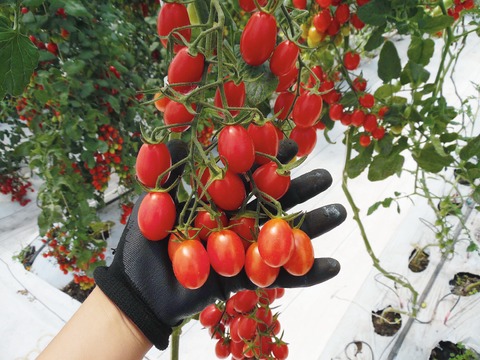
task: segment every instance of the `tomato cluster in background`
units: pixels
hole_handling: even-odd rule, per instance
[[[28,192],[33,192],[32,183],[23,179],[19,174],[15,173],[8,174],[0,174],[0,193],[7,195],[11,193],[11,202],[18,202],[22,206],[26,205],[32,200],[27,198]]]
[[[50,257],[54,258],[59,268],[65,275],[72,271],[73,275],[73,279],[74,283],[79,285],[82,290],[87,290],[91,288],[96,284],[92,276],[87,275],[87,271],[91,266],[91,265],[99,262],[103,263],[105,259],[105,244],[103,241],[98,248],[89,247],[87,255],[85,251],[78,252],[79,249],[73,248],[71,250],[64,245],[66,234],[58,227],[54,227],[45,234],[41,241],[48,246],[48,250],[41,255],[46,258]]]

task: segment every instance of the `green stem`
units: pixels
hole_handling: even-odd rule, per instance
[[[352,128],[346,132],[346,143],[347,147],[345,164],[342,176],[342,188],[351,208],[353,212],[353,218],[359,228],[366,250],[373,262],[374,267],[387,278],[399,284],[410,291],[412,295],[412,300],[413,304],[412,309],[412,316],[415,317],[417,313],[417,305],[418,293],[409,282],[402,279],[385,270],[381,265],[379,260],[373,250],[367,235],[365,228],[361,219],[359,210],[348,187],[348,181],[347,166],[351,158],[352,148],[352,144],[351,137],[353,134],[354,129]]]
[[[450,26],[446,28],[447,33],[445,43],[443,50],[441,59],[434,84],[436,84],[436,87],[432,96],[433,98],[437,98],[438,93],[443,86],[443,81],[440,81],[444,72],[446,73],[446,69],[444,69],[445,60],[449,52],[449,48],[452,43],[453,35],[451,27]],[[443,2],[443,0],[439,0],[438,3],[444,15],[448,15],[447,11]]]
[[[171,360],[179,360],[179,356],[180,338],[182,325],[179,326],[174,328],[171,337]]]

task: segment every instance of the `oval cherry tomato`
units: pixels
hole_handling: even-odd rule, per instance
[[[293,107],[292,116],[293,120],[297,126],[304,127],[311,127],[317,122],[320,117],[322,110],[323,105],[323,101],[322,96],[307,92],[299,96]]]
[[[259,298],[255,290],[243,290],[236,293],[233,298],[234,299],[233,304],[235,310],[239,313],[250,313],[256,306],[258,302]]]
[[[215,353],[217,357],[217,358],[222,359],[228,358],[231,352],[230,351],[230,343],[224,339],[222,338],[218,339],[215,345]]]
[[[213,201],[218,207],[224,210],[236,210],[241,206],[246,197],[245,187],[239,176],[235,173],[229,170],[227,170],[223,179],[214,180],[207,190]],[[210,170],[206,169],[206,173]]]
[[[139,207],[138,214],[138,226],[143,236],[149,240],[155,241],[163,239],[168,235],[168,232],[174,227],[176,216],[176,208],[172,198],[167,192],[151,192],[144,197]]]
[[[176,3],[165,3],[160,9],[157,20],[157,32],[160,37],[168,36],[175,28],[191,25],[187,9],[184,4]],[[178,31],[184,37],[186,41],[190,41],[191,37],[191,29],[189,28]],[[174,44],[174,52],[177,52],[185,46],[180,44]],[[161,39],[161,42],[164,47],[167,47],[168,39]],[[174,34],[174,37],[179,38],[178,34]]]
[[[237,275],[243,268],[245,261],[245,252],[241,238],[234,232],[228,229],[217,231],[215,231],[210,234],[207,241],[207,250],[211,264],[214,270],[219,274],[226,277],[231,277]]]
[[[343,61],[344,63],[345,68],[349,70],[354,70],[359,66],[360,60],[360,55],[354,52],[350,51],[345,53]]]
[[[155,189],[158,177],[172,165],[171,157],[167,147],[163,142],[158,144],[143,144],[140,149],[136,159],[136,173],[139,181],[144,185]],[[169,176],[168,172],[161,180],[159,184],[162,185],[166,182]]]
[[[246,96],[246,92],[245,83],[242,81],[237,85],[231,80],[224,83],[224,89],[227,103],[227,107],[243,107],[245,103]],[[214,105],[220,108],[224,108],[219,88],[217,89],[215,94],[214,101]],[[240,112],[237,110],[229,110],[232,116],[236,116]]]
[[[352,114],[351,123],[353,125],[357,127],[362,126],[364,122],[365,118],[365,113],[360,109],[355,109]]]
[[[333,104],[332,104],[329,109],[329,113],[330,119],[335,121],[340,120],[343,116],[344,115],[343,108],[344,110],[343,105],[337,103]]]
[[[240,50],[243,60],[248,64],[252,66],[258,66],[264,63],[271,56],[276,44],[277,26],[275,17],[271,14],[266,13],[262,11],[257,11],[249,19],[242,33],[240,41]]]
[[[168,80],[170,85],[177,91],[182,93],[186,93],[198,86],[194,84],[190,85],[174,86],[178,83],[195,83],[201,81],[205,63],[205,59],[203,54],[199,53],[195,56],[190,55],[187,48],[181,48],[172,60],[168,69]]]
[[[297,81],[298,75],[298,68],[295,66],[285,74],[279,77],[279,82],[275,91],[278,92],[282,92],[286,91]]]
[[[171,232],[171,233],[168,240],[168,254],[171,261],[173,260],[173,256],[175,252],[183,241],[187,239],[198,240],[197,235],[197,231],[193,229],[189,229],[188,231],[188,235],[183,234],[182,232],[178,231]]]
[[[174,101],[170,101],[167,105],[164,114],[164,121],[166,125],[172,125],[179,124],[184,126],[178,126],[170,127],[169,130],[173,132],[182,132],[189,128],[192,121],[195,116],[194,114],[190,114],[184,105],[180,103]],[[192,104],[192,108],[196,109],[195,104]]]
[[[279,267],[283,265],[288,261],[292,254],[294,249],[294,236],[291,227],[284,219],[275,218],[267,221],[260,230],[257,241],[259,253],[267,265],[274,267]]]
[[[315,127],[303,128],[296,126],[291,132],[289,138],[295,141],[298,145],[298,149],[297,156],[302,157],[308,155],[312,152],[315,147],[317,140],[317,136],[316,132]]]
[[[305,0],[292,0],[292,5],[296,8],[302,10],[306,9],[307,3],[307,1]]]
[[[279,95],[276,100],[274,106],[274,112],[276,115],[277,119],[281,120],[285,120],[291,109],[294,101],[295,99],[295,94],[292,92],[284,92],[280,94]]]
[[[201,311],[199,315],[199,320],[202,326],[207,327],[212,327],[217,325],[220,321],[223,315],[223,312],[214,304],[210,304]]]
[[[240,320],[238,324],[238,328],[237,331],[240,338],[245,341],[246,340],[252,340],[254,337],[257,331],[257,324],[256,320],[251,317],[242,315]]]
[[[313,24],[315,28],[318,32],[323,34],[327,32],[327,30],[332,22],[333,18],[331,14],[330,9],[326,8],[314,16],[313,20]]]
[[[263,259],[260,255],[258,248],[258,243],[252,243],[248,249],[246,254],[245,263],[245,269],[246,273],[250,280],[256,285],[260,287],[267,287],[271,285],[276,279],[280,270],[280,267],[275,268],[268,265]]]
[[[247,130],[254,144],[255,151],[261,152],[272,156],[276,156],[278,152],[279,141],[276,132],[275,127],[270,121],[261,126],[255,125],[254,123],[250,123]],[[271,161],[271,160],[264,156],[255,154],[255,162],[259,164],[264,164]]]
[[[229,220],[229,226],[231,226],[231,230],[233,231],[242,238],[245,250],[250,246],[250,244],[256,237],[257,232],[256,227],[256,223],[254,215],[243,214],[239,214]]]
[[[188,289],[197,289],[205,283],[208,277],[210,270],[210,265],[207,252],[200,241],[196,240],[185,240],[180,245],[174,254],[172,263],[174,274],[181,285]]]
[[[164,112],[167,105],[170,101],[170,99],[164,96],[160,93],[156,93],[154,96],[155,103],[154,104],[157,110],[161,111],[159,112]]]
[[[314,250],[311,241],[309,237],[306,233],[299,229],[294,229],[292,230],[294,237],[294,249],[292,254],[289,260],[283,266],[286,271],[293,275],[298,276],[302,276],[306,274],[312,268],[314,261]]]
[[[288,358],[289,353],[289,349],[287,344],[285,343],[273,343],[271,349],[272,352],[275,358],[276,359],[280,360],[284,360]]]
[[[349,5],[345,3],[341,4],[336,8],[335,14],[335,17],[339,23],[343,25],[345,23],[349,20],[350,16],[350,12]]]
[[[288,40],[283,40],[274,50],[272,56],[270,60],[270,69],[272,73],[278,77],[284,75],[290,71],[294,67],[298,57],[299,53],[299,48],[295,43]]]
[[[322,8],[326,8],[332,5],[332,0],[315,0],[320,7]]]
[[[200,239],[206,241],[211,231],[217,229],[219,226],[219,221],[223,227],[227,227],[228,221],[226,214],[222,211],[220,216],[216,219],[211,217],[210,213],[205,210],[198,210],[197,214],[195,218],[194,223],[195,228],[200,229],[198,236]]]
[[[218,151],[222,163],[228,166],[228,169],[236,173],[242,173],[248,171],[253,165],[255,158],[255,151],[254,144],[247,130],[240,125],[230,125],[224,127],[220,132],[218,138]]]
[[[277,172],[278,166],[275,162],[270,162],[261,166],[255,170],[252,177],[257,188],[262,192],[277,200],[281,198],[287,191],[290,185],[290,175],[282,175]],[[265,197],[266,201],[270,198]]]

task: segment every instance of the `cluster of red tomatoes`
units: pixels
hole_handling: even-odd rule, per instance
[[[122,210],[120,222],[122,224],[126,224],[127,221],[129,217],[132,212],[133,208],[133,203],[129,202],[121,204],[121,212]]]
[[[97,191],[102,191],[107,187],[111,172],[112,165],[119,173],[128,174],[128,167],[122,164],[121,154],[123,139],[119,134],[118,130],[111,125],[102,125],[99,129],[99,134],[98,139],[105,142],[107,145],[107,149],[104,153],[95,152],[95,166],[91,169],[85,161],[84,165],[92,177],[92,184]]]
[[[100,261],[105,259],[105,248],[99,249],[99,251],[92,254],[88,263],[78,264],[77,256],[73,255],[69,249],[65,245],[65,241],[64,241],[66,234],[57,227],[54,227],[47,231],[44,237],[41,241],[49,246],[49,250],[43,253],[42,256],[46,258],[50,257],[54,257],[61,271],[65,274],[72,272],[74,273],[74,282],[79,285],[84,290],[88,289],[94,286],[95,283],[93,278],[86,275],[85,271],[87,270],[90,264]]]
[[[461,14],[460,13],[465,10],[470,10],[474,8],[475,6],[475,1],[473,0],[454,0],[452,7],[450,7],[447,11],[448,15],[453,16],[454,20],[458,20],[459,19]]]
[[[350,26],[354,29],[361,30],[365,25],[358,16],[354,7],[351,7],[349,2],[340,0],[315,0],[312,6],[316,6],[318,10],[308,23],[303,25],[303,30],[302,39],[311,47],[316,47],[328,36],[333,38],[340,33],[344,34],[350,32]],[[293,6],[299,9],[306,9],[307,5],[307,0],[292,0]],[[369,2],[369,0],[356,0],[357,8]]]
[[[10,174],[0,174],[0,193],[5,194],[3,195],[11,194],[11,201],[13,202],[17,201],[22,207],[26,205],[32,200],[27,198],[28,192],[33,192],[32,184],[28,181],[24,181],[21,177],[14,173]]]
[[[274,358],[280,360],[287,359],[289,351],[288,346],[282,339],[280,335],[281,329],[278,314],[273,314],[272,305],[275,300],[282,297],[284,293],[284,288],[273,289],[245,290],[238,292],[225,302],[209,305],[200,313],[199,320],[202,325],[209,330],[210,336],[216,339],[215,352],[217,357],[223,359],[231,355],[232,359],[239,360],[247,358],[265,359]]]

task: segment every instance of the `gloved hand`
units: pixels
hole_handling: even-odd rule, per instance
[[[172,331],[172,327],[179,324],[183,319],[200,311],[217,299],[226,300],[232,292],[236,292],[242,289],[255,289],[256,287],[248,278],[243,270],[236,276],[229,278],[218,275],[215,271],[211,271],[208,279],[203,286],[195,290],[186,289],[176,280],[167,251],[168,241],[149,241],[140,233],[137,218],[142,196],[136,203],[116,250],[113,262],[110,267],[100,267],[95,270],[94,277],[97,284],[106,295],[129,317],[155,346],[163,351],[168,345],[168,339]],[[332,178],[326,170],[314,170],[293,180],[289,190],[280,201],[284,209],[292,207],[309,199],[331,186]],[[287,288],[312,286],[330,279],[338,274],[341,265],[334,259],[328,258],[316,258],[312,268],[306,275],[298,277],[281,270],[277,279],[271,287],[280,287]],[[342,223],[346,217],[346,211],[340,203],[322,207],[307,213],[301,227],[312,239],[328,231]],[[185,156],[180,143],[169,143],[174,162]],[[287,161],[297,151],[286,146],[281,152]],[[170,176],[169,183],[182,171],[177,169],[175,174]]]

